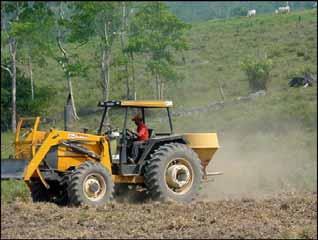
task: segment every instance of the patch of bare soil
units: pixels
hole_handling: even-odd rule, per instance
[[[102,208],[96,208],[80,207],[76,208],[62,207],[52,204],[24,202],[2,203],[1,210],[1,239],[10,238],[120,238],[188,238],[192,239],[203,238],[307,238],[317,238],[317,193],[285,193],[262,199],[249,199],[249,198],[213,201],[201,201],[189,204],[165,203],[144,203],[140,204],[122,203],[111,203]]]

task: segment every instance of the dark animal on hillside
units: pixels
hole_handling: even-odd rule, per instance
[[[304,86],[302,87],[312,86],[313,84],[313,79],[310,75],[306,74],[305,75],[304,77],[293,77],[289,82],[289,86],[292,87],[297,87]]]

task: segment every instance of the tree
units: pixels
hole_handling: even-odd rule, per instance
[[[128,27],[129,8],[131,5],[131,4],[126,2],[122,2],[122,15],[121,26],[120,37],[121,49],[125,60],[124,63],[126,76],[126,95],[127,99],[130,99],[130,89],[129,82],[130,77],[129,76],[128,62],[129,56],[128,58],[128,53],[126,50],[126,42],[125,35],[127,35]],[[136,99],[135,79],[134,77],[134,68],[133,71],[133,94],[135,101]]]
[[[116,33],[120,31],[121,27],[121,18],[122,18],[120,2],[78,2],[73,4],[73,9],[74,13],[67,24],[71,31],[70,37],[70,41],[85,44],[89,41],[97,37],[97,42],[98,40],[100,54],[98,55],[100,64],[101,74],[101,85],[103,92],[103,98],[106,102],[109,98],[110,78],[110,68],[112,57],[112,47],[116,37]]]
[[[11,83],[12,92],[11,93],[11,104],[12,108],[11,123],[11,128],[13,132],[15,132],[16,126],[16,51],[17,43],[12,26],[19,21],[19,15],[21,14],[20,9],[20,5],[17,1],[16,3],[1,2],[1,16],[2,28],[1,30],[5,37],[7,44],[9,50],[10,60],[9,66],[7,66],[1,62],[1,67],[8,72],[12,80]]]
[[[58,6],[58,10],[56,16],[56,28],[57,28],[56,32],[57,34],[56,39],[58,47],[62,55],[62,57],[54,57],[61,66],[64,72],[68,85],[68,98],[72,107],[73,118],[76,120],[80,119],[79,118],[77,114],[75,102],[74,97],[72,81],[72,74],[76,75],[77,72],[81,69],[81,65],[78,63],[71,63],[71,59],[73,59],[76,55],[69,54],[66,49],[63,45],[63,41],[64,41],[66,37],[65,36],[68,29],[67,28],[67,20],[65,20],[65,15],[62,2],[60,2]],[[67,5],[64,7],[68,7]]]
[[[51,17],[52,13],[45,3],[39,2],[35,2],[33,3],[29,3],[20,17],[21,21],[15,27],[16,36],[19,41],[19,64],[26,65],[30,80],[31,96],[32,100],[34,100],[34,89],[33,66],[34,63],[38,65],[43,66],[46,62],[45,56],[53,55],[51,54],[49,45],[50,43],[50,34],[48,34],[51,28],[53,23]]]
[[[2,39],[1,37],[2,59],[10,55],[10,60],[7,64],[1,63],[1,67],[8,72],[12,80],[12,87],[11,96],[12,106],[11,127],[13,132],[15,132],[16,126],[16,101],[17,69],[18,63],[21,63],[24,55],[23,49],[27,46],[33,45],[33,49],[46,41],[46,40],[38,38],[40,32],[45,32],[45,27],[47,23],[47,17],[48,13],[44,3],[32,2],[1,2],[1,25]],[[29,69],[32,77],[32,60],[31,51],[25,51],[28,53]],[[34,96],[33,83],[33,78],[31,78],[31,95]]]
[[[16,77],[17,81],[16,90],[16,102],[17,114],[22,115],[26,114],[29,116],[36,116],[40,114],[46,114],[46,110],[49,105],[50,101],[50,97],[55,90],[47,87],[37,87],[35,84],[34,88],[38,91],[35,92],[36,99],[34,100],[31,99],[31,90],[29,87],[29,80],[18,68],[17,70]],[[12,106],[11,104],[12,100],[12,88],[11,84],[12,78],[9,72],[1,69],[1,131],[5,131],[10,129]],[[1,60],[4,62],[9,62],[5,60]]]
[[[168,8],[164,3],[156,2],[152,2],[140,6],[139,10],[136,14],[132,22],[131,31],[129,38],[129,43],[127,48],[129,52],[134,53],[142,54],[147,58],[146,66],[146,70],[150,72],[155,79],[155,90],[157,99],[162,99],[164,94],[164,85],[166,81],[176,79],[177,75],[176,74],[171,66],[174,62],[172,51],[174,50],[179,51],[187,49],[187,45],[183,36],[184,32],[191,26],[184,23],[171,13]]]

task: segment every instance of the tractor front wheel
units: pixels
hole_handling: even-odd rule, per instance
[[[96,162],[91,161],[87,161],[82,164],[72,173],[68,187],[68,195],[70,204],[75,205],[79,205],[100,206],[111,200],[113,196],[114,186],[111,175],[107,169],[100,164]]]

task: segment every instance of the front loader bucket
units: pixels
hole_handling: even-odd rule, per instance
[[[20,160],[12,159],[1,159],[1,178],[2,180],[15,179],[23,179],[24,171],[25,167],[28,165],[29,161],[28,160],[24,160],[18,159]]]

